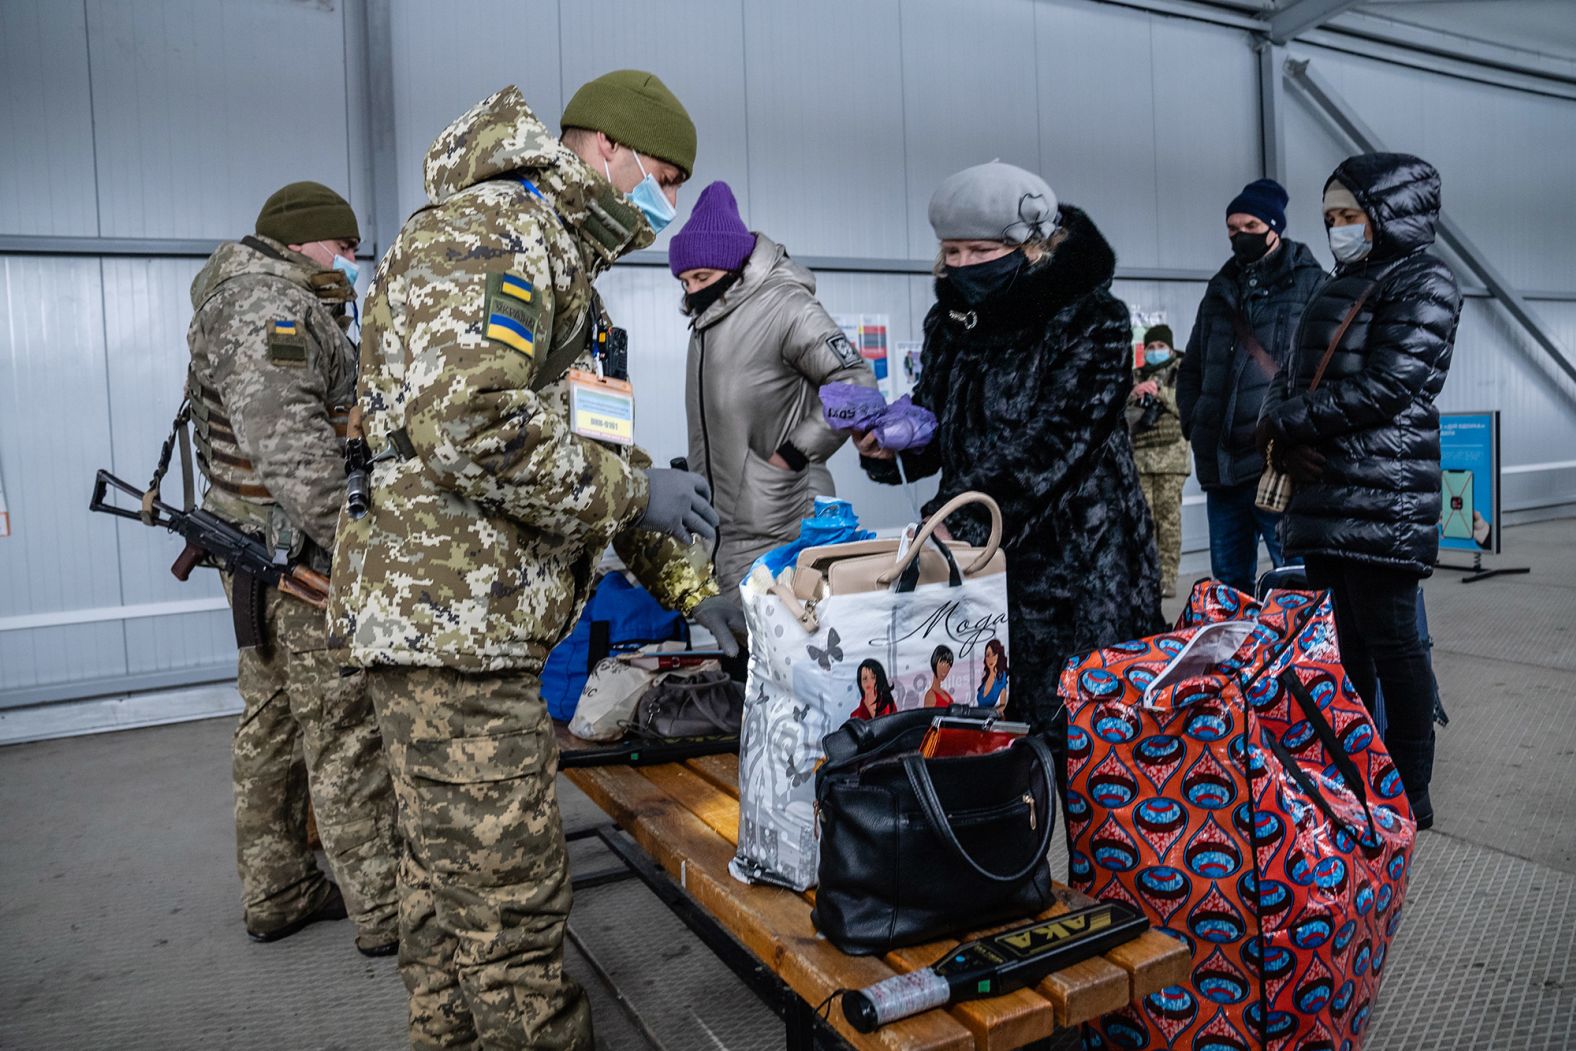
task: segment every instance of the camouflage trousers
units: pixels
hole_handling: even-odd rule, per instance
[[[413,1048],[539,1049],[543,1051],[592,1051],[590,1005],[581,988],[564,974],[562,945],[572,897],[567,852],[556,798],[557,744],[536,676],[525,673],[469,675],[446,669],[372,668],[366,672],[393,770],[405,847],[399,873],[402,977],[410,994],[410,1034]]]
[[[1140,483],[1154,521],[1163,595],[1175,594],[1181,550],[1182,518],[1182,493],[1187,474],[1140,473]]]
[[[324,613],[270,588],[264,603],[267,646],[240,651],[237,682],[246,708],[234,735],[233,760],[238,868],[243,887],[246,927],[260,933],[276,930],[319,908],[331,890],[307,843],[306,814],[310,794],[323,847],[358,932],[357,943],[368,948],[391,942],[397,931],[396,871],[398,850],[395,798],[363,671],[344,677],[327,649]]]

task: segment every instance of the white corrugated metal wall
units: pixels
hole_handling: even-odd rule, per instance
[[[180,546],[172,538],[84,513],[91,471],[101,465],[144,481],[182,382],[188,285],[209,242],[246,233],[261,199],[283,182],[312,177],[345,190],[380,241],[422,199],[420,157],[443,124],[495,88],[515,82],[550,124],[578,83],[609,68],[656,69],[691,109],[700,130],[700,159],[683,207],[712,178],[730,181],[751,224],[821,263],[820,292],[833,312],[888,314],[894,340],[916,339],[931,293],[921,270],[934,251],[924,209],[935,182],[958,167],[996,156],[1041,170],[1063,198],[1087,209],[1119,250],[1124,299],[1165,312],[1182,339],[1207,277],[1224,259],[1223,203],[1261,168],[1257,58],[1246,30],[1085,0],[536,0],[0,0],[0,237],[5,319],[0,326],[0,475],[14,530],[0,545],[0,708],[123,687],[213,677],[234,661],[227,620],[213,575],[179,586],[164,570]],[[1576,347],[1576,221],[1568,207],[1576,150],[1576,103],[1297,44],[1391,147],[1427,155],[1444,171],[1448,208],[1566,341]],[[1445,407],[1504,409],[1507,507],[1576,501],[1576,392],[1495,304],[1478,297],[1469,306]],[[602,282],[611,309],[632,334],[634,378],[642,394],[639,436],[659,460],[683,452],[683,321],[666,267],[624,264]],[[1323,250],[1315,194],[1348,149],[1326,125],[1288,97],[1285,112],[1292,233]],[[900,497],[867,484],[845,451],[833,471],[869,518],[888,525],[907,515]],[[1202,508],[1189,505],[1187,546],[1203,545]],[[388,37],[368,47],[368,12]]]

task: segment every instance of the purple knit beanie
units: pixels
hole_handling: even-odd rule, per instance
[[[707,185],[700,194],[686,223],[671,239],[669,247],[670,268],[675,277],[687,271],[701,268],[731,271],[741,268],[754,250],[756,239],[742,221],[731,188],[722,180]]]

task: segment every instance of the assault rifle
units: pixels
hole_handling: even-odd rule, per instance
[[[184,582],[195,568],[206,560],[232,577],[232,607],[237,644],[244,648],[258,646],[263,640],[263,588],[270,587],[319,609],[327,608],[329,578],[308,568],[274,561],[265,545],[229,522],[199,507],[183,511],[159,499],[156,485],[145,492],[103,469],[98,471],[89,510],[165,528],[184,537],[188,543],[170,569],[174,576]],[[140,511],[116,506],[105,499],[110,486],[140,501]]]

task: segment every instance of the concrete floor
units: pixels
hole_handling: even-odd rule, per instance
[[[318,925],[276,945],[252,945],[242,931],[233,857],[227,719],[0,748],[0,1049],[384,1049],[404,1046],[404,993],[391,960],[364,960],[353,949],[349,924]],[[1507,529],[1505,562],[1532,566],[1533,574],[1463,585],[1458,574],[1439,573],[1427,586],[1437,672],[1452,722],[1441,732],[1435,790],[1438,823],[1421,837],[1407,912],[1366,1046],[1371,1049],[1549,1051],[1576,1048],[1576,728],[1576,527],[1561,520]],[[769,1048],[783,1046],[777,1018],[637,881],[586,888],[577,895],[568,965],[592,995],[599,1046],[617,1051]],[[601,824],[603,815],[572,787],[561,785],[566,827]],[[594,873],[615,864],[606,849],[588,840],[573,846],[574,870]]]

